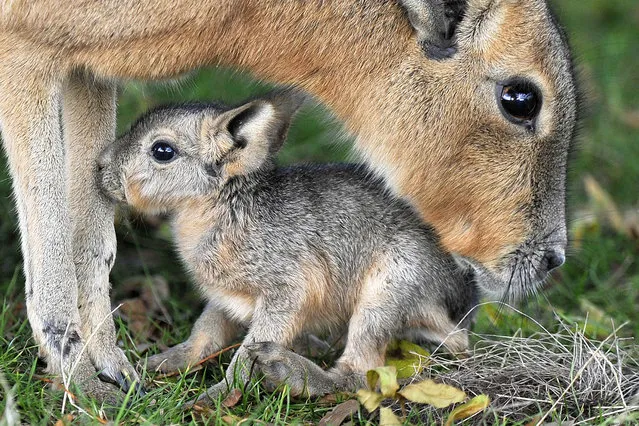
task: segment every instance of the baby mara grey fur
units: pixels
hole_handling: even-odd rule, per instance
[[[166,371],[181,370],[229,344],[244,325],[249,328],[227,371],[227,379],[207,391],[211,399],[226,391],[238,372],[242,380],[248,379],[252,366],[262,373],[270,385],[287,382],[295,395],[315,395],[341,390],[354,390],[364,384],[365,371],[383,365],[386,345],[393,336],[408,335],[441,343],[453,353],[466,350],[469,313],[479,297],[471,272],[459,268],[452,256],[443,250],[435,233],[407,203],[388,193],[383,182],[361,166],[346,164],[275,167],[275,156],[283,141],[300,99],[285,91],[230,109],[209,105],[161,108],[145,116],[101,155],[99,183],[110,197],[148,213],[170,213],[179,254],[209,302],[187,341],[149,359],[146,367]],[[301,333],[337,330],[348,326],[345,351],[329,372],[287,349]]]

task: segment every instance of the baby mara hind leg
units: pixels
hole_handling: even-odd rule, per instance
[[[364,282],[355,308],[348,325],[347,339],[344,351],[334,367],[326,371],[322,369],[310,360],[299,355],[274,342],[264,341],[247,347],[250,357],[255,364],[256,370],[263,374],[265,381],[271,388],[285,383],[290,387],[292,395],[310,397],[319,396],[334,392],[345,391],[350,392],[365,386],[365,374],[369,370],[383,365],[386,347],[390,339],[402,324],[404,315],[398,298],[394,295],[394,278],[388,271],[374,267]]]
[[[429,277],[423,268],[413,265],[417,256],[394,256],[388,264],[392,269],[373,268],[366,280],[354,313],[349,323],[346,347],[333,368],[325,371],[311,361],[273,342],[263,342],[247,346],[250,357],[272,388],[284,383],[290,386],[292,395],[313,397],[341,391],[352,392],[365,386],[365,375],[368,370],[384,365],[386,347],[391,338],[401,334],[409,327],[426,328],[425,336],[440,342],[453,353],[463,352],[468,346],[467,330],[458,330],[456,323],[449,318],[448,308],[437,294],[436,284],[459,285],[447,276]],[[460,285],[459,291],[467,291],[465,285]]]
[[[353,392],[365,386],[365,375],[368,370],[384,365],[384,352],[391,337],[387,327],[389,318],[385,318],[374,308],[359,313],[351,319],[346,347],[333,368],[324,370],[309,359],[295,353],[282,345],[267,341],[246,345],[249,358],[255,366],[255,370],[263,375],[265,386],[271,390],[283,384],[288,384],[292,396],[315,397],[337,392]]]
[[[166,351],[149,357],[146,361],[146,369],[164,373],[170,373],[178,371],[185,371],[207,357],[228,345],[236,336],[240,330],[240,326],[229,319],[225,313],[213,302],[209,302],[195,324],[188,340],[170,348]]]

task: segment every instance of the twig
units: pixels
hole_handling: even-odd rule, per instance
[[[200,370],[202,365],[206,362],[217,357],[222,354],[233,349],[240,347],[241,343],[235,344],[222,349],[202,359],[193,365],[187,370],[186,374],[190,374],[196,372]],[[182,373],[179,371],[171,372],[157,376],[156,379],[161,379],[176,376]]]

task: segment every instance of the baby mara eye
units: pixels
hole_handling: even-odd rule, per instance
[[[167,141],[159,140],[154,143],[151,149],[151,153],[153,157],[157,162],[162,163],[167,163],[173,161],[177,156],[177,152],[173,146]]]
[[[540,92],[534,84],[526,80],[520,79],[514,79],[504,83],[498,83],[496,86],[496,92],[497,102],[501,112],[505,118],[514,123],[525,127],[529,130],[534,130],[535,121],[540,111],[542,103]]]

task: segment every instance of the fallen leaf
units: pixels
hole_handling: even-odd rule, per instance
[[[393,398],[399,387],[397,380],[397,369],[393,366],[385,366],[376,368],[367,372],[367,382],[370,390],[375,391],[378,382],[379,380],[381,394],[387,398]]]
[[[405,340],[393,341],[387,350],[387,352],[392,352],[398,349],[402,356],[406,358],[411,357],[429,357],[430,353],[422,347],[412,342]]]
[[[452,426],[455,421],[465,419],[470,417],[477,413],[482,411],[489,406],[490,402],[490,398],[486,395],[478,395],[467,402],[455,408],[449,415],[445,424],[445,426]]]
[[[390,358],[386,360],[386,365],[395,367],[397,371],[397,379],[405,379],[413,377],[419,375],[423,370],[424,366],[419,360],[411,359],[404,359]]]
[[[390,342],[386,352],[386,365],[395,367],[397,371],[397,379],[404,379],[420,374],[423,369],[428,363],[427,359],[430,355],[430,353],[417,344],[403,340]]]
[[[140,298],[133,298],[122,301],[119,310],[119,315],[124,316],[127,321],[129,330],[136,336],[136,339],[142,340],[146,340],[150,337],[151,331],[151,327],[149,327],[149,312],[146,303]]]
[[[355,395],[351,393],[343,392],[338,393],[325,395],[316,402],[321,405],[326,405],[333,406],[348,399],[352,399]]]
[[[241,418],[237,416],[232,415],[228,415],[222,416],[221,419],[224,423],[231,425],[235,425],[242,422],[244,419]]]
[[[382,407],[380,410],[380,417],[379,426],[400,426],[404,424],[393,412],[390,408]]]
[[[619,233],[625,235],[629,235],[628,229],[626,228],[624,218],[610,194],[604,190],[602,186],[598,183],[594,177],[590,175],[586,175],[583,179],[586,192],[589,198],[592,209],[597,217],[606,219],[612,228]]]
[[[622,114],[622,121],[628,126],[635,129],[639,129],[639,110],[631,110],[633,111],[628,111]]]
[[[74,419],[74,417],[71,413],[64,415],[62,418],[57,420],[55,424],[55,426],[62,426],[66,425],[71,424]]]
[[[140,276],[133,276],[124,281],[120,287],[119,291],[120,297],[116,300],[121,300],[121,305],[114,315],[123,316],[128,322],[129,327],[136,335],[136,340],[144,341],[149,339],[154,329],[150,325],[153,320],[166,322],[168,325],[172,324],[172,320],[164,305],[164,301],[168,299],[170,295],[168,283],[164,277],[158,275],[150,277]]]
[[[319,426],[339,426],[348,418],[353,416],[359,409],[360,405],[358,401],[354,400],[348,400],[338,405],[320,420]]]
[[[466,394],[462,391],[452,386],[440,383],[436,383],[429,379],[421,382],[408,385],[401,390],[399,394],[408,400],[419,403],[428,404],[438,408],[445,408],[454,403],[461,402],[466,399]]]
[[[536,426],[539,424],[541,417],[542,416],[535,416],[532,420],[525,425],[526,426]]]
[[[361,389],[357,392],[358,400],[369,412],[372,412],[378,408],[384,398],[382,394],[376,392],[363,389]]]
[[[235,407],[234,406],[238,403],[242,396],[242,392],[239,389],[235,388],[230,391],[230,392],[226,398],[222,401],[222,405],[227,408]]]

